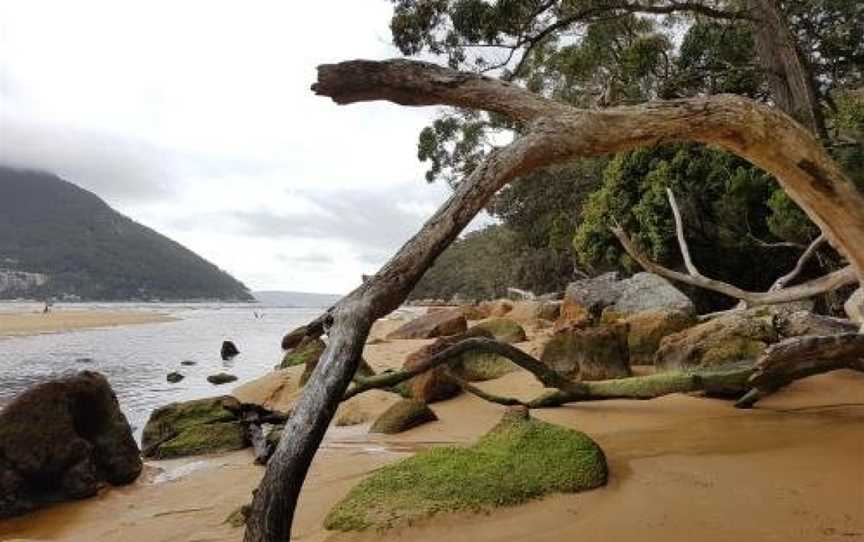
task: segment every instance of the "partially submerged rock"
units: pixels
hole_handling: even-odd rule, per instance
[[[151,415],[143,431],[142,442],[144,456],[160,459],[241,449],[247,446],[245,432],[240,420],[241,405],[236,398],[227,395],[218,397],[173,403],[156,409]]]
[[[494,339],[500,342],[511,344],[526,341],[527,337],[526,333],[523,327],[511,318],[495,318],[477,324],[472,327],[470,331],[481,329],[489,332]]]
[[[75,499],[93,496],[106,483],[118,485],[131,483],[139,476],[143,465],[130,427],[107,380],[99,373],[84,371],[75,375],[37,385],[20,394],[0,412],[0,518],[23,514],[57,499]]]
[[[231,341],[223,341],[220,353],[221,354],[221,358],[225,361],[229,360],[236,356],[240,353],[238,349],[235,344]]]
[[[220,385],[236,381],[239,377],[228,373],[222,372],[213,375],[209,375],[206,379],[208,382],[214,385]]]
[[[436,447],[421,452],[412,457],[379,469],[351,490],[349,494],[331,510],[325,520],[324,527],[331,530],[356,531],[372,528],[385,529],[437,514],[463,511],[477,512],[503,506],[520,504],[553,493],[570,493],[587,490],[605,485],[608,473],[604,452],[584,433],[529,418],[522,412],[509,415],[474,445],[466,448],[454,447]]]
[[[432,421],[436,421],[437,417],[426,403],[413,399],[403,399],[390,407],[377,418],[369,430],[373,433],[394,434],[403,432],[407,430]]]
[[[609,324],[583,329],[565,330],[555,334],[545,346],[540,358],[543,363],[558,372],[574,380],[603,380],[627,377],[631,374],[629,361],[628,340],[628,326],[624,324]]]
[[[448,309],[424,315],[414,319],[387,335],[386,339],[427,339],[448,336],[463,333],[467,330],[467,320],[460,309]]]
[[[166,377],[167,382],[172,383],[177,383],[183,380],[185,377],[184,375],[176,371],[172,371],[167,374]]]
[[[743,361],[753,361],[770,345],[781,339],[775,325],[775,314],[766,307],[749,310],[732,312],[663,338],[655,357],[655,366],[663,370],[669,370],[716,366]]]

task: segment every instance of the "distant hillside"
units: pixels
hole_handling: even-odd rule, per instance
[[[246,286],[204,259],[172,240],[116,212],[96,195],[51,174],[0,167],[0,299],[18,298],[75,297],[87,300],[180,300],[213,299],[245,301],[252,299]]]
[[[325,308],[331,306],[344,296],[332,294],[322,294],[287,291],[257,291],[252,294],[260,303],[268,306],[279,307],[292,307]]]

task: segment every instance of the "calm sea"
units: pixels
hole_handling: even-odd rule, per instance
[[[108,378],[118,397],[121,406],[138,436],[153,408],[170,402],[227,393],[234,387],[264,374],[281,360],[280,341],[285,332],[307,322],[320,314],[323,309],[302,309],[233,304],[75,304],[74,309],[123,310],[139,310],[161,312],[180,319],[173,322],[84,330],[67,333],[16,338],[0,339],[0,407],[25,388],[52,378],[86,369],[100,372]],[[221,361],[220,350],[223,340],[233,340],[242,353],[231,361]],[[237,376],[239,381],[215,387],[206,381],[206,376],[223,371]],[[178,384],[167,384],[166,374],[176,369],[187,377]],[[0,311],[15,310],[14,304],[1,304]],[[197,362],[193,367],[180,365],[185,360]]]

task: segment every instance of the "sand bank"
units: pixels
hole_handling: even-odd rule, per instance
[[[25,336],[48,333],[59,333],[82,329],[173,321],[175,318],[156,312],[128,310],[100,310],[55,308],[44,314],[40,311],[28,311],[6,312],[0,305],[0,339],[15,336]]]
[[[294,539],[308,541],[369,541],[385,539],[438,542],[512,540],[546,542],[581,540],[635,541],[864,541],[864,374],[842,371],[801,381],[751,411],[736,410],[727,402],[677,394],[649,401],[603,401],[534,412],[537,417],[587,432],[605,449],[612,470],[608,487],[581,494],[554,496],[519,507],[499,509],[484,515],[469,514],[432,518],[417,525],[381,533],[346,534],[325,532],[321,526],[325,514],[352,486],[375,468],[432,445],[471,442],[494,425],[504,409],[465,395],[432,406],[441,420],[395,436],[368,435],[368,425],[331,429],[312,466],[296,515]],[[251,464],[251,453],[244,451],[220,456],[148,463],[148,473],[131,487],[108,490],[95,499],[58,505],[25,517],[0,522],[0,540],[31,540],[175,542],[197,540],[240,542],[243,531],[223,523],[230,512],[248,500],[263,471]],[[425,341],[394,341],[367,346],[365,357],[377,368],[399,364],[404,354]],[[523,371],[481,385],[488,390],[528,397],[541,390],[537,383]],[[285,388],[273,395],[272,379],[262,393],[277,402],[289,401],[293,391]],[[388,402],[372,395],[359,407],[379,412]],[[242,393],[256,393],[247,385]]]

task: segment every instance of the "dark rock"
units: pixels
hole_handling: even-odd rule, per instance
[[[231,359],[236,356],[240,353],[235,344],[231,341],[223,341],[221,349],[221,356],[222,360],[226,361]]]
[[[624,288],[618,272],[610,272],[594,278],[580,280],[570,283],[566,288],[559,318],[563,321],[578,321],[592,318],[598,318],[604,308],[616,302],[619,298]]]
[[[307,326],[302,326],[295,329],[285,335],[282,340],[281,345],[282,350],[289,350],[294,348],[307,336]]]
[[[173,403],[156,409],[151,415],[143,431],[142,442],[144,456],[161,459],[241,449],[247,446],[244,428],[240,420],[242,406],[236,398],[225,396]]]
[[[188,360],[183,360],[182,362],[181,360],[181,365],[186,366],[193,366],[197,364],[197,362],[196,361]]]
[[[130,427],[107,380],[96,372],[84,371],[76,375],[51,381],[33,387],[19,395],[0,412],[0,518],[26,513],[49,501],[93,496],[106,482],[117,485],[132,483],[142,471],[142,461]]]
[[[171,371],[173,372],[168,373],[166,377],[167,382],[172,383],[177,383],[181,381],[185,378],[184,375],[176,371]]]
[[[423,402],[413,399],[404,399],[394,404],[379,416],[370,428],[370,432],[374,433],[393,434],[399,433],[426,423],[438,419],[432,410]]]
[[[628,337],[628,326],[624,324],[611,324],[582,329],[575,329],[563,331],[554,335],[544,347],[541,357],[541,361],[558,372],[574,380],[603,380],[627,377],[631,375],[629,362]]]
[[[220,385],[238,380],[237,376],[222,372],[207,377],[207,381],[212,384],[216,385]]]
[[[427,339],[453,335],[464,333],[467,329],[467,320],[460,309],[451,309],[424,315],[408,322],[396,330],[387,335],[386,339]]]
[[[326,348],[326,343],[319,338],[304,337],[288,350],[278,368],[283,369],[300,365],[305,365],[311,362],[315,364],[320,356]]]

